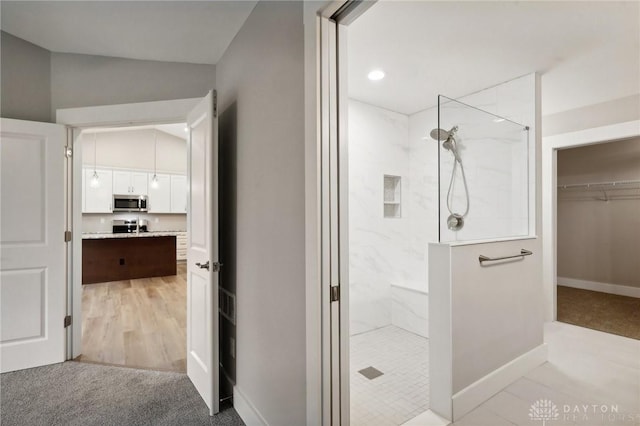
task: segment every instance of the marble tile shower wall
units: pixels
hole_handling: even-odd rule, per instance
[[[349,100],[349,240],[350,254],[349,277],[351,334],[358,334],[391,324],[391,283],[401,280],[406,269],[406,242],[408,234],[406,205],[404,201],[409,189],[409,175],[408,116]],[[400,218],[383,218],[384,174],[401,177],[401,209]]]
[[[527,224],[521,222],[522,217],[514,217],[514,212],[526,211],[528,201],[527,182],[522,173],[527,170],[527,144],[526,130],[521,126],[509,121],[500,121],[487,113],[458,102],[448,102],[440,109],[440,125],[447,129],[455,126],[459,127],[456,137],[457,145],[467,178],[469,202],[469,210],[465,220],[465,226],[458,232],[449,231],[444,220],[440,224],[441,241],[466,241],[521,236],[527,235],[528,231]],[[454,167],[454,156],[449,152],[441,150],[441,178],[440,185],[442,218],[446,218],[450,214],[447,205],[447,194],[451,174]],[[465,211],[467,204],[459,166],[458,165],[452,192],[452,211],[460,214]]]
[[[476,162],[476,177],[480,174],[484,181],[472,196],[476,198],[476,203],[480,206],[478,226],[467,228],[466,233],[454,233],[446,229],[442,230],[444,241],[487,239],[528,235],[533,232],[529,219],[534,217],[535,207],[534,197],[535,191],[535,179],[529,179],[529,172],[535,163],[535,123],[530,122],[531,117],[535,117],[535,100],[532,96],[536,78],[536,74],[529,74],[457,99],[461,102],[529,127],[528,136],[528,152],[526,145],[526,132],[522,131],[517,135],[512,132],[508,135],[510,139],[509,143],[496,143],[495,140],[483,141],[478,137],[472,149],[473,153],[467,156]],[[468,113],[463,112],[458,116],[465,117]],[[503,137],[510,132],[502,132]],[[498,127],[505,123],[497,123]]]
[[[437,106],[414,114],[409,117],[410,181],[411,181],[409,226],[411,230],[409,241],[410,275],[417,281],[425,283],[421,289],[428,294],[428,243],[438,241],[438,195],[438,154],[439,144],[429,136],[431,130],[438,127],[438,121]]]

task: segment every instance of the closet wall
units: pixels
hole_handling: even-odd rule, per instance
[[[558,284],[598,290],[629,295],[640,294],[640,263],[637,258],[640,251],[640,184],[629,185],[623,190],[612,188],[606,191],[562,189],[562,185],[572,185],[590,183],[632,181],[640,181],[640,138],[558,151],[558,182],[557,251]],[[632,290],[620,286],[632,287]]]

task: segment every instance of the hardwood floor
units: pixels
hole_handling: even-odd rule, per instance
[[[82,338],[83,354],[78,360],[150,369],[186,372],[186,264],[180,263],[177,268],[177,275],[171,276],[128,280],[87,285],[83,285],[82,316]]]

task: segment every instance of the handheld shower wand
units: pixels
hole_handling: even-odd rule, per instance
[[[438,128],[434,129],[430,132],[430,136],[437,141],[443,141],[442,147],[447,150],[453,152],[454,160],[447,196],[447,208],[450,214],[447,220],[447,225],[450,230],[457,231],[463,228],[464,224],[464,219],[469,211],[470,205],[468,187],[463,164],[457,148],[457,144],[455,136],[458,130],[458,126],[454,126],[448,131]],[[463,181],[466,203],[466,207],[464,213],[460,214],[453,211],[452,202],[453,204],[452,193],[453,186],[455,179],[455,175],[459,164]]]

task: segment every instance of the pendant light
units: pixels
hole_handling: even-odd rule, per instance
[[[157,188],[159,184],[157,174],[157,129],[154,128],[154,174],[152,178],[151,185],[153,188]]]
[[[100,186],[100,179],[96,169],[97,159],[97,133],[94,133],[94,170],[93,174],[91,178],[90,185],[95,188]]]

